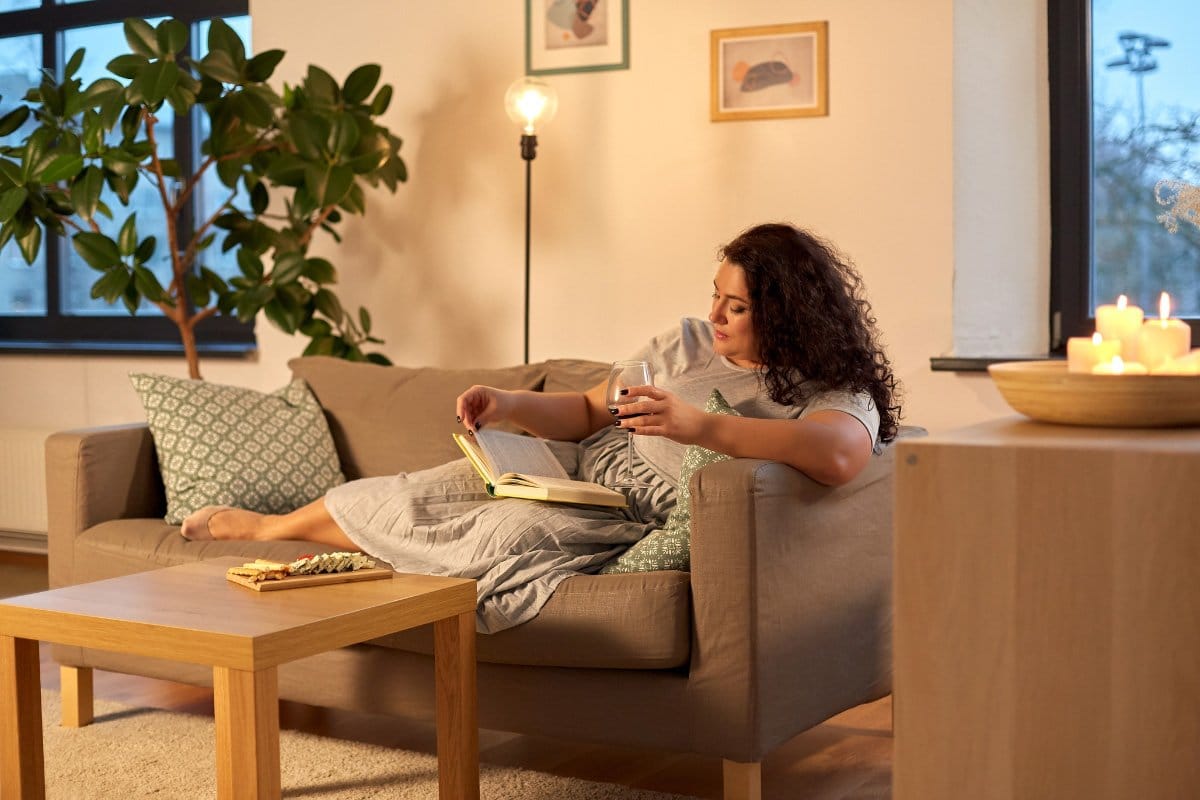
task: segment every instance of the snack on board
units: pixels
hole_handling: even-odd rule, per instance
[[[348,572],[366,568],[375,568],[375,561],[362,553],[352,552],[335,552],[314,555],[300,558],[288,565],[293,575]]]
[[[260,559],[227,570],[227,576],[237,576],[255,583],[270,580],[278,580],[291,576],[348,572],[375,567],[375,561],[361,553],[343,552],[336,552],[303,557],[289,564]]]

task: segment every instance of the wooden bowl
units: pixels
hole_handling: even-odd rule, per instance
[[[1008,362],[989,365],[988,371],[1007,403],[1019,412],[1039,421],[1071,425],[1113,427],[1183,427],[1200,425],[1200,376],[1182,375],[1098,375],[1068,372],[1066,361]]]

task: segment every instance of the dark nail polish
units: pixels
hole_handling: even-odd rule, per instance
[[[482,424],[477,422],[476,424],[475,422],[475,430],[477,430],[481,429],[482,425]]]
[[[623,396],[628,394],[630,390],[626,389],[619,389],[619,394]]]
[[[462,422],[462,417],[460,416],[456,416],[456,421],[460,423]]]
[[[474,431],[468,430],[468,436],[474,436]]]
[[[621,426],[621,421],[619,420],[614,423],[614,426],[620,428]]]

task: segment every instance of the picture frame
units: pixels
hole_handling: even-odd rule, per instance
[[[710,117],[712,121],[721,121],[820,116],[828,116],[828,21],[820,21],[749,27],[711,30],[711,90]]]
[[[629,69],[629,0],[525,0],[526,17],[525,46],[526,75],[543,75],[625,69]]]

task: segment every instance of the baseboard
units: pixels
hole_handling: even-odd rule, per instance
[[[48,551],[48,541],[47,534],[31,532],[0,530],[0,551],[7,551],[45,555]]]

